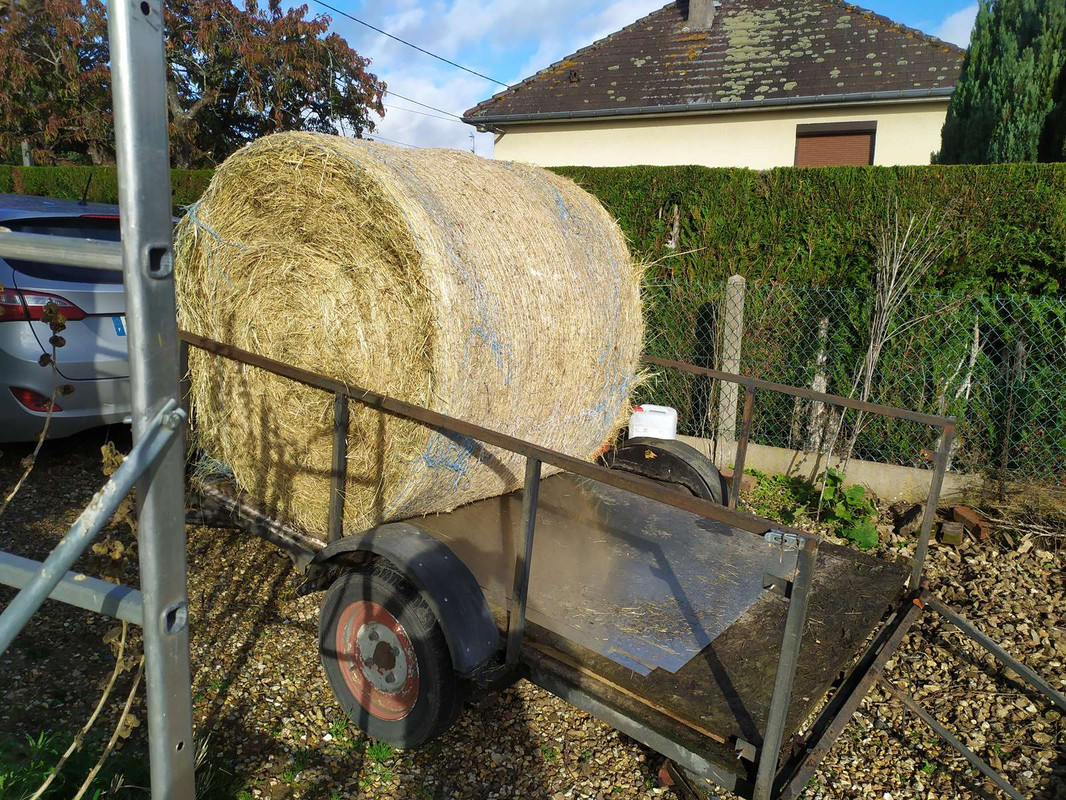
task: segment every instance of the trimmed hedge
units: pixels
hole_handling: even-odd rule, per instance
[[[873,273],[873,231],[886,214],[888,199],[895,194],[903,211],[953,210],[957,235],[929,288],[948,291],[975,290],[1053,294],[1066,290],[1066,164],[1007,164],[971,166],[841,167],[809,169],[780,168],[764,172],[691,166],[643,166],[608,168],[564,167],[554,170],[573,179],[599,198],[619,221],[637,255],[652,264],[648,278],[655,282],[716,281],[738,272],[752,280],[801,286],[868,287]],[[89,201],[118,202],[114,167],[34,167],[0,166],[0,191],[80,200],[90,173]],[[173,205],[177,210],[196,201],[208,184],[212,170],[171,170]],[[676,205],[679,231],[676,249],[665,248],[673,223]]]
[[[1056,293],[1066,288],[1066,164],[1009,164],[971,166],[780,168],[764,172],[691,166],[643,166],[608,168],[566,167],[556,169],[596,195],[618,219],[636,254],[652,264],[649,279],[656,282],[715,281],[739,272],[751,280],[804,286],[869,287],[873,272],[873,232],[886,215],[889,197],[897,196],[902,212],[932,210],[939,215],[953,208],[956,237],[929,289]],[[676,204],[679,231],[676,249],[665,248],[673,224]]]
[[[65,199],[80,200],[91,174],[92,178],[86,197],[87,201],[114,204],[118,202],[117,172],[115,167],[97,166],[24,167],[0,165],[0,193],[15,193]],[[213,174],[213,170],[190,170],[172,169],[171,175],[172,203],[176,212],[195,201],[201,196]]]

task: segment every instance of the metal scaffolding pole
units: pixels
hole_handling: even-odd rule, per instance
[[[162,0],[108,0],[108,18],[114,104],[123,265],[127,309],[134,440],[143,436],[151,420],[168,401],[179,399],[179,360],[172,264],[172,217],[168,150]],[[183,453],[179,438],[137,485],[140,576],[143,608],[152,800],[194,797],[194,753],[187,617]]]

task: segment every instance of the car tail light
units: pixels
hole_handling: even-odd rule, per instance
[[[115,220],[119,220],[120,218],[118,214],[83,214],[79,217],[87,219],[98,219]]]
[[[22,301],[21,295],[16,291],[4,289],[0,293],[0,322],[7,321],[11,321],[24,320],[28,319],[27,313]]]
[[[54,303],[67,321],[76,321],[86,318],[86,313],[73,303],[60,296],[41,292],[22,292],[14,290],[4,290],[0,295],[0,307],[3,311],[0,321],[27,320],[40,320],[43,316],[46,305],[50,302]]]
[[[58,403],[52,404],[50,398],[40,393],[30,389],[10,387],[12,393],[19,402],[28,409],[37,412],[47,412],[52,405],[54,412],[61,412],[62,408]]]

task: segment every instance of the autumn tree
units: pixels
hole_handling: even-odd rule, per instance
[[[239,7],[228,0],[164,0],[168,99],[172,164],[181,167],[212,166],[249,140],[277,131],[306,130],[357,135],[374,130],[373,112],[383,113],[384,84],[368,70],[369,61],[356,54],[339,35],[328,33],[329,17],[309,17],[306,5],[284,10],[278,0],[271,0],[264,10],[253,0]],[[0,147],[7,161],[17,160],[21,141],[28,140],[38,163],[77,162],[112,163],[114,156],[106,24],[101,0],[21,0],[15,5],[0,0],[0,62],[14,67],[0,72]]]
[[[942,149],[934,158],[940,164],[1063,160],[1064,88],[1066,81],[1066,4],[1061,0],[981,0],[969,47],[942,132]]]
[[[311,130],[336,134],[342,122],[346,133],[357,135],[375,128],[371,112],[383,113],[384,83],[368,71],[369,61],[359,56],[340,36],[328,33],[329,18],[321,15],[308,19],[306,5],[284,10],[278,0],[271,0],[264,11],[252,0],[241,11],[228,0],[168,0],[166,7],[168,90],[172,160],[176,166],[194,166],[218,162],[247,141],[275,132],[287,130]]]
[[[0,2],[0,74],[0,149],[9,161],[21,159],[21,142],[29,142],[34,160],[42,163],[66,160],[104,164],[113,159],[113,133],[108,62],[107,29],[103,3],[98,0],[22,0],[16,4]]]

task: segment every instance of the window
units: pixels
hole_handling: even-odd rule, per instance
[[[795,166],[802,167],[845,165],[872,165],[874,156],[876,121],[817,124],[797,124],[795,155]]]

